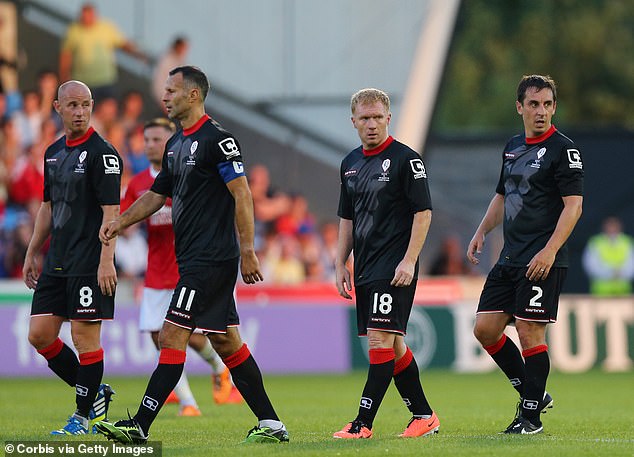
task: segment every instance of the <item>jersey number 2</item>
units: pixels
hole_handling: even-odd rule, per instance
[[[543,293],[543,290],[538,286],[532,286],[532,289],[535,293],[535,295],[531,298],[529,302],[529,306],[534,307],[541,307],[541,302],[537,301],[542,297]]]

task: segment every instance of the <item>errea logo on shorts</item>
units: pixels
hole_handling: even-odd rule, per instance
[[[226,157],[228,159],[240,155],[240,151],[234,139],[232,138],[226,138],[218,143],[220,148]]]
[[[569,162],[569,168],[583,169],[583,166],[581,156],[578,150],[576,149],[567,149],[567,154]]]
[[[414,179],[425,178],[427,178],[426,171],[423,163],[421,159],[411,159],[410,161],[410,165],[412,170],[414,174]]]
[[[114,155],[107,154],[102,156],[104,165],[105,174],[120,174],[120,163],[118,157]]]

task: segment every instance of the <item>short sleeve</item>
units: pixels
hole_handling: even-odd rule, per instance
[[[410,203],[410,207],[414,213],[432,209],[431,199],[428,182],[427,170],[421,157],[413,151],[409,154],[407,154],[401,164],[401,177],[403,185],[403,190],[406,198]]]
[[[114,148],[105,147],[100,154],[95,154],[93,161],[94,171],[92,175],[92,182],[99,205],[120,205],[120,197],[121,175],[123,168],[123,162],[121,158]]]
[[[346,187],[344,179],[344,162],[342,162],[340,169],[340,192],[338,209],[337,214],[340,217],[344,219],[351,220],[353,219],[353,206]]]
[[[227,136],[213,141],[215,142],[209,145],[212,162],[225,183],[227,183],[237,178],[245,175],[243,160],[239,143],[233,136]]]
[[[164,154],[163,156],[161,169],[150,189],[152,192],[169,197],[172,197],[172,181],[171,177],[169,173],[168,164],[168,155]],[[166,150],[167,152],[167,145]]]
[[[582,157],[580,151],[576,148],[574,144],[563,146],[555,171],[555,178],[561,197],[576,195],[583,196],[583,184],[584,174]]]

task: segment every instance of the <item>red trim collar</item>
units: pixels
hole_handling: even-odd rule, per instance
[[[554,134],[557,130],[555,126],[551,124],[551,127],[544,133],[543,134],[536,137],[529,138],[525,138],[526,145],[527,144],[537,144],[547,139]]]
[[[370,150],[362,149],[364,156],[372,156],[377,155],[384,151],[394,140],[395,139],[391,136],[387,136],[389,137],[380,145],[376,148]]]
[[[186,136],[190,135],[194,133],[201,128],[201,127],[206,121],[211,119],[211,118],[208,114],[204,114],[192,127],[185,129],[183,129],[183,134]]]
[[[69,140],[67,136],[66,139],[66,146],[71,147],[75,147],[87,141],[91,135],[95,132],[94,127],[90,126],[86,133],[79,138],[73,140]]]

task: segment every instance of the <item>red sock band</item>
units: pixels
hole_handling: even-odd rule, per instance
[[[184,364],[186,359],[186,351],[168,348],[164,348],[160,350],[159,360],[159,364],[168,364],[173,365]]]
[[[230,369],[231,369],[241,364],[248,359],[251,354],[245,342],[240,349],[233,354],[223,359],[224,364]]]
[[[411,363],[413,359],[413,354],[408,346],[404,355],[399,359],[395,361],[395,364],[393,374],[395,376],[399,374],[405,370]]]
[[[493,345],[487,346],[484,347],[485,351],[490,355],[493,355],[500,351],[506,342],[507,338],[508,337],[504,334],[503,334],[499,341]]]
[[[104,352],[102,348],[96,351],[79,354],[79,359],[80,365],[84,366],[85,365],[89,365],[103,361],[104,356]]]
[[[40,354],[47,360],[52,359],[60,353],[64,346],[64,342],[58,337],[53,343],[43,349],[36,351]]]
[[[370,364],[380,364],[388,362],[395,359],[395,353],[393,348],[383,348],[379,349],[369,349],[369,356]]]
[[[524,358],[532,356],[539,354],[548,350],[548,345],[544,344],[522,351],[522,355]]]

